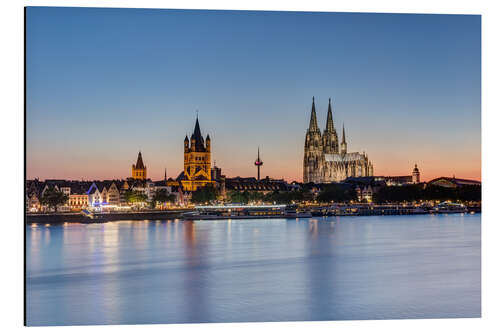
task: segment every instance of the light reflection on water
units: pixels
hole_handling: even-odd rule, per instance
[[[287,220],[177,221],[123,221],[89,225],[68,223],[63,225],[40,225],[27,227],[27,325],[54,325],[267,321],[476,317],[480,316],[480,214],[470,215],[355,217],[336,217]]]

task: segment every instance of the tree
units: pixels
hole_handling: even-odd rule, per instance
[[[54,209],[57,213],[57,207],[60,205],[65,204],[68,200],[69,196],[64,193],[54,188],[48,188],[43,194],[40,200],[41,205],[46,205]]]
[[[410,202],[421,200],[425,200],[444,201],[448,200],[455,201],[481,201],[481,186],[475,185],[468,185],[454,188],[430,185],[423,188],[419,185],[404,185],[402,186],[387,186],[380,188],[378,192],[374,194],[374,201],[378,203],[387,203]]]
[[[288,204],[292,202],[293,201],[303,201],[305,197],[305,192],[301,191],[275,191],[268,193],[265,197],[265,201],[270,202],[275,202],[279,204]]]
[[[463,186],[458,188],[457,191],[457,195],[459,200],[464,201],[481,201],[481,186],[479,185],[466,185],[468,186]]]
[[[146,202],[147,198],[148,197],[144,194],[138,191],[132,190],[127,190],[124,194],[125,200],[129,203],[133,204],[135,203]]]
[[[155,193],[151,202],[151,207],[154,208],[157,202],[158,203],[175,202],[176,196],[172,194],[171,194],[165,189],[160,189],[155,192]]]
[[[202,203],[209,202],[217,199],[217,192],[214,186],[210,185],[206,185],[197,189],[196,191],[192,192],[191,202],[196,203]]]
[[[318,195],[317,200],[320,202],[332,202],[330,201],[339,202],[348,202],[352,200],[357,200],[357,195],[355,190],[353,186],[349,186],[338,184],[328,184],[322,189]]]
[[[256,201],[263,201],[265,196],[263,193],[256,191],[250,191],[252,192],[248,192],[248,200],[251,201],[255,202]]]
[[[415,184],[416,185],[410,184],[412,185],[393,186],[389,186],[381,187],[374,195],[374,201],[377,203],[388,203],[407,202],[411,202],[420,200],[425,197],[421,185]]]
[[[249,196],[247,191],[242,192],[236,191],[230,191],[227,196],[229,200],[230,203],[234,203],[247,204],[249,200]]]

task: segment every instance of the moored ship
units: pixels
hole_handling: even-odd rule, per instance
[[[221,205],[199,206],[195,206],[195,210],[183,214],[182,217],[189,220],[205,220],[228,219],[248,219],[271,218],[306,218],[312,216],[310,212],[300,210],[297,205],[287,205],[284,204],[280,205]]]
[[[442,214],[461,213],[465,213],[468,211],[466,206],[462,204],[450,202],[443,202],[439,204],[431,211],[434,213]]]

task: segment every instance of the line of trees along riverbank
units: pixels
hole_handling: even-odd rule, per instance
[[[408,185],[402,186],[381,187],[374,195],[374,200],[376,203],[397,202],[409,202],[422,200],[427,201],[433,200],[436,201],[446,201],[446,200],[467,202],[468,201],[481,201],[481,186],[475,185],[469,185],[453,188],[449,188],[438,186],[427,186],[424,188],[419,185]]]
[[[373,195],[373,202],[378,203],[393,203],[421,201],[444,201],[448,200],[465,202],[472,201],[481,201],[481,186],[474,185],[470,185],[453,188],[447,188],[439,186],[423,186],[415,183],[415,185],[393,186],[383,186],[377,189]],[[306,187],[296,191],[276,191],[265,194],[260,192],[248,191],[239,192],[234,191],[227,193],[226,201],[234,203],[240,203],[245,204],[256,201],[271,202],[282,204],[286,204],[294,202],[309,201],[315,200],[322,203],[335,202],[349,202],[359,200],[355,187],[347,184],[325,184],[316,196]],[[192,203],[201,204],[219,199],[219,194],[215,188],[207,186],[193,192],[192,199]]]

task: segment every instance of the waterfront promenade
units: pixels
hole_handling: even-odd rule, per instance
[[[457,213],[481,213],[481,205],[455,205],[451,207],[447,206],[440,210],[439,205],[433,206],[426,206],[389,204],[385,205],[361,204],[343,204],[341,205],[297,205],[302,211],[310,213],[313,217],[324,216],[369,216],[392,215],[408,215],[437,214],[444,213],[448,214]],[[45,213],[27,214],[27,223],[63,223],[67,222],[90,223],[95,223],[125,220],[152,220],[187,219],[188,213],[194,213],[200,210],[194,207],[189,208],[166,210],[152,210],[121,212],[97,212],[93,213],[93,219],[79,212],[65,213]],[[257,218],[297,218],[294,216],[288,215],[288,216],[264,213]],[[250,218],[243,213],[238,216],[229,216],[225,217],[221,215],[220,218]],[[230,210],[233,206],[211,206],[214,207],[225,207]],[[249,209],[257,206],[248,205]],[[216,216],[208,219],[214,219],[219,218]]]
[[[27,214],[26,221],[28,224],[35,223],[63,223],[68,222],[91,223],[125,220],[144,220],[173,219],[181,217],[181,215],[185,210],[177,209],[179,210],[164,210],[150,211],[128,212],[118,212],[96,213],[92,219],[79,212],[69,213],[47,213]]]

